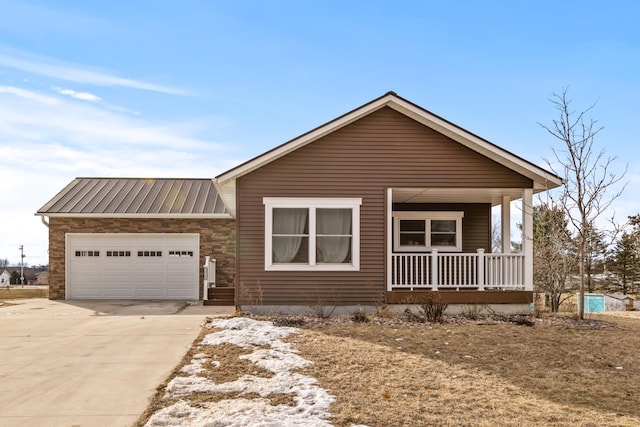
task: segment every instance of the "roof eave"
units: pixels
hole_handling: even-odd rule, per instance
[[[77,218],[124,218],[147,219],[233,219],[232,215],[228,213],[202,214],[198,214],[190,213],[186,214],[166,213],[151,214],[151,213],[140,214],[112,213],[105,213],[95,214],[83,213],[37,212],[33,215],[37,216]]]

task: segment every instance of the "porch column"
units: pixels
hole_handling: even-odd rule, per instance
[[[523,233],[522,238],[522,248],[524,256],[524,286],[526,291],[533,291],[533,199],[533,190],[528,188],[523,190],[522,201],[522,229]]]
[[[386,201],[386,228],[385,232],[386,238],[386,287],[387,291],[392,291],[392,252],[393,238],[392,234],[393,214],[393,188],[387,188]]]
[[[511,222],[511,211],[510,207],[511,199],[509,196],[502,196],[501,215],[501,224],[502,246],[502,253],[511,253],[511,242],[510,238],[511,232],[510,228]]]

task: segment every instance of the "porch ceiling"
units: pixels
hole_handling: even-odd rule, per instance
[[[503,196],[507,196],[514,200],[522,198],[522,188],[393,188],[393,202],[400,203],[489,203],[493,206],[501,205],[503,200]]]

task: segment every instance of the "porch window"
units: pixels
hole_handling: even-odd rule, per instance
[[[359,214],[361,199],[299,198],[264,198],[265,210],[265,270],[359,270]]]
[[[400,252],[423,252],[435,249],[443,251],[456,252],[462,251],[462,224],[463,212],[413,212],[397,211],[393,213],[394,219],[394,250]]]

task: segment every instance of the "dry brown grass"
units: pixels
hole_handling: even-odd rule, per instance
[[[638,352],[640,345],[640,316],[618,317],[598,316],[609,324],[590,322],[586,326],[563,317],[537,321],[534,327],[520,326],[511,323],[483,321],[437,324],[398,323],[388,319],[355,324],[348,319],[340,321],[325,320],[309,323],[286,340],[294,343],[304,358],[313,362],[303,373],[317,378],[320,385],[337,398],[330,409],[332,423],[339,427],[360,424],[377,426],[640,426],[640,366]],[[245,350],[229,345],[210,347],[198,345],[200,337],[182,363],[187,364],[195,353],[206,353],[223,362],[221,367],[203,375],[220,382],[231,381],[257,368],[237,359]],[[138,425],[142,425],[150,414],[172,402],[161,398],[164,393],[164,386]],[[219,400],[221,396],[192,396],[197,400]],[[270,396],[276,403],[285,403],[288,396]],[[172,376],[179,374],[180,365]],[[213,332],[206,328],[202,334]]]
[[[304,330],[293,339],[304,357],[316,363],[306,371],[338,399],[331,409],[335,426],[348,426],[354,423],[376,426],[430,425],[449,426],[640,426],[640,370],[637,350],[640,346],[640,319],[626,319],[612,326],[600,329],[579,329],[558,325],[517,326],[512,324],[379,325],[374,323],[360,324],[321,324]]]

